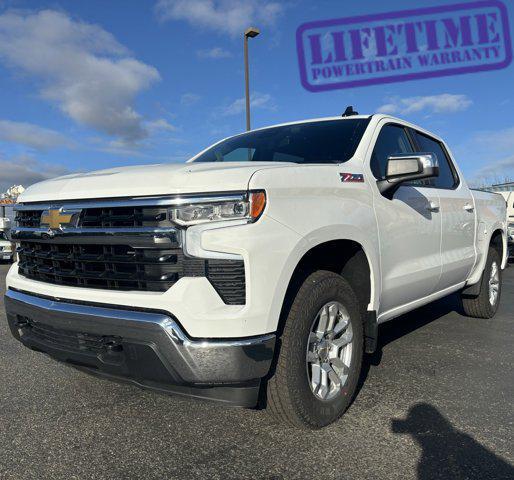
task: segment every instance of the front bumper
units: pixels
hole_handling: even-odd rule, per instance
[[[12,334],[27,347],[46,353],[56,359],[105,377],[132,382],[143,387],[184,395],[213,400],[233,405],[251,407],[256,405],[261,377],[267,376],[273,357],[276,336],[272,334],[249,338],[224,340],[220,339],[195,340],[187,337],[172,315],[166,312],[144,311],[118,307],[65,301],[59,299],[37,296],[10,289],[5,296],[7,318]]]

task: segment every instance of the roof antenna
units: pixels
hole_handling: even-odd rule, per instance
[[[344,117],[348,117],[358,115],[358,112],[354,111],[353,106],[348,106],[342,115]]]

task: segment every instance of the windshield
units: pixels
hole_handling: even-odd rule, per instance
[[[0,232],[0,240],[8,240],[7,236],[6,236],[5,232]]]
[[[268,128],[239,135],[223,141],[212,147],[196,158],[193,162],[230,162],[263,161],[305,163],[341,163],[350,159],[354,154],[370,119],[350,118],[351,119],[319,121]]]

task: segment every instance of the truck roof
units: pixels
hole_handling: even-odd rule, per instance
[[[285,126],[298,124],[318,122],[338,120],[342,121],[354,119],[367,119],[374,115],[351,115],[353,116],[342,117],[344,116],[321,117],[309,119],[298,120],[296,121],[286,122],[278,124],[270,125],[254,129],[251,131],[257,131],[266,129],[271,128]]]
[[[404,124],[412,128],[425,133],[439,140],[444,141],[439,136],[429,131],[422,127],[400,118],[388,114],[378,113],[373,114],[367,114],[347,116],[338,115],[340,116],[323,117],[299,120],[266,126],[250,130],[253,131],[259,131],[271,128],[307,123],[330,121],[345,121],[353,119],[370,119],[371,117],[377,121],[377,122],[385,118],[398,123]],[[246,132],[241,132],[241,133],[229,136],[222,140],[245,134]]]

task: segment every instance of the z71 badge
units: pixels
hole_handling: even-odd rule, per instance
[[[364,179],[363,174],[344,173],[340,173],[342,183],[349,182],[356,183],[360,183],[364,182]]]

